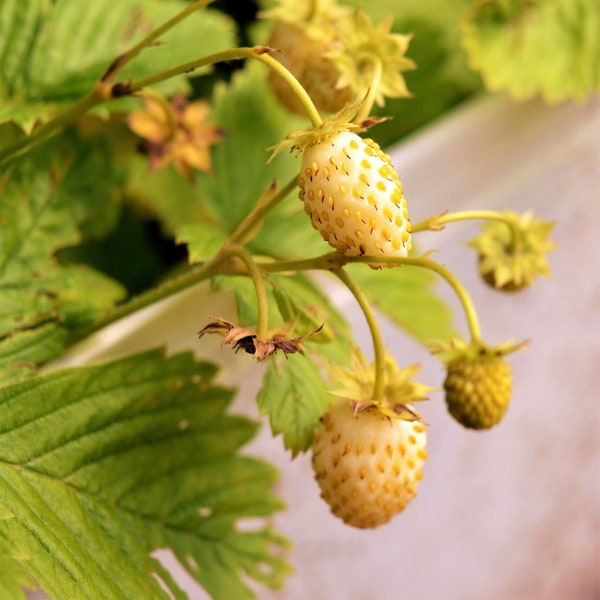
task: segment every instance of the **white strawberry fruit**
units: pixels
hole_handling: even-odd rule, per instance
[[[409,253],[411,245],[410,226],[407,203],[403,193],[401,183],[389,156],[372,139],[364,139],[350,131],[340,131],[324,137],[305,147],[298,181],[300,189],[299,197],[304,202],[305,212],[310,216],[313,227],[317,229],[325,240],[339,252],[348,256],[371,256],[404,257]]]
[[[374,528],[387,522],[396,514],[404,509],[407,504],[416,494],[417,485],[422,476],[422,466],[427,457],[426,446],[426,429],[422,422],[389,417],[374,404],[356,414],[349,401],[344,399],[336,403],[324,416],[314,435],[313,444],[313,466],[322,497],[330,505],[331,511],[349,525],[360,528]]]

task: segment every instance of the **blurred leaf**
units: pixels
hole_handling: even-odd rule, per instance
[[[282,154],[267,165],[269,155],[265,149],[280,141],[299,124],[299,120],[291,118],[265,91],[266,81],[265,73],[267,68],[261,64],[247,63],[244,69],[234,75],[230,85],[220,84],[215,90],[211,120],[217,123],[226,133],[226,137],[212,148],[213,175],[199,175],[198,180],[199,195],[211,208],[225,233],[231,233],[254,207],[275,178],[283,185],[298,171],[299,163],[289,154]]]
[[[27,330],[13,333],[0,340],[0,381],[6,383],[7,381],[36,373],[37,365],[41,364],[60,354],[63,348],[63,343],[68,333],[66,329],[51,323],[31,330]]]
[[[473,67],[480,71],[489,90],[507,90],[516,100],[524,100],[538,95],[548,103],[556,103],[570,99],[582,101],[600,89],[600,0],[485,0],[477,3],[463,26],[463,41]]]
[[[84,2],[77,0],[60,0],[56,2],[41,0],[22,0],[3,3],[0,8],[0,83],[0,123],[12,120],[29,132],[37,120],[45,121],[58,106],[68,104],[88,93],[115,58],[131,48],[155,28],[165,22],[187,6],[186,2],[175,0],[122,0],[116,3]],[[122,70],[121,79],[139,79],[201,56],[235,45],[234,27],[225,14],[203,9],[191,15],[175,28],[161,37],[161,44],[147,48]],[[166,94],[188,91],[187,79],[180,75],[156,87]]]
[[[9,348],[23,347],[15,336],[26,333],[29,337],[39,328],[45,328],[51,324],[57,327],[73,327],[92,320],[123,297],[125,291],[119,284],[84,265],[60,266],[54,255],[61,248],[79,243],[82,239],[81,228],[95,220],[102,220],[103,210],[112,203],[117,192],[119,179],[114,170],[109,149],[98,143],[85,144],[68,134],[43,145],[0,175],[0,221],[3,225],[0,240],[0,341],[10,338]],[[44,348],[59,350],[60,345],[53,343]],[[50,358],[50,354],[42,352],[37,356]]]
[[[362,265],[348,265],[347,268],[353,278],[361,287],[372,303],[401,328],[421,342],[425,343],[434,340],[446,340],[455,333],[452,323],[452,312],[445,302],[435,292],[434,286],[438,281],[436,275],[424,269],[407,267],[375,271]]]
[[[293,355],[288,358],[272,359],[266,372],[257,400],[261,414],[268,415],[273,435],[282,434],[285,448],[291,450],[293,456],[310,448],[313,432],[332,398],[325,388],[323,377],[316,364],[309,359],[300,355]]]
[[[277,473],[264,462],[238,454],[240,447],[255,435],[257,426],[244,418],[224,414],[232,398],[231,391],[214,386],[215,366],[194,360],[191,354],[181,354],[167,359],[161,351],[153,351],[108,363],[64,370],[0,388],[0,537],[2,552],[12,560],[0,562],[0,581],[12,575],[17,566],[52,598],[183,598],[184,593],[150,552],[160,548],[171,548],[185,570],[215,598],[254,598],[244,579],[248,577],[277,588],[290,567],[276,554],[285,541],[268,527],[238,531],[237,519],[268,516],[281,508],[281,502],[270,493]]]
[[[223,231],[211,224],[204,222],[198,222],[182,226],[178,230],[177,243],[183,243],[187,244],[188,252],[188,258],[190,263],[202,262],[212,259],[226,242],[227,238]]]

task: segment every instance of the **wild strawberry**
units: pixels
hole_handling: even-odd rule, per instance
[[[411,403],[427,399],[424,395],[430,388],[410,379],[420,370],[419,364],[399,369],[391,356],[386,354],[384,363],[385,383],[381,402],[374,402],[372,398],[375,375],[375,364],[369,364],[360,350],[352,349],[352,368],[332,367],[331,376],[339,387],[332,392],[340,397],[323,417],[314,434],[312,450],[313,454],[312,463],[321,494],[334,514],[350,525],[361,528],[373,528],[385,523],[402,510],[415,495],[418,482],[422,476],[422,467],[426,457],[426,428]]]
[[[445,398],[448,410],[452,417],[464,426],[471,429],[488,429],[499,423],[504,416],[509,406],[512,390],[512,374],[510,364],[504,359],[504,355],[519,348],[524,344],[515,346],[509,343],[492,348],[479,344],[468,345],[457,342],[454,350],[446,359],[447,374],[444,382]]]
[[[407,203],[402,191],[402,185],[388,155],[382,152],[378,145],[370,139],[363,139],[356,134],[348,131],[342,131],[327,137],[307,147],[304,152],[299,180],[300,196],[313,225],[327,242],[344,255],[352,256],[367,255],[372,256],[405,257],[410,249],[410,226]]]
[[[390,418],[373,405],[355,414],[348,400],[340,400],[325,414],[314,435],[312,461],[315,474],[323,498],[330,506],[333,513],[349,525],[360,528],[374,528],[387,522],[396,514],[404,509],[409,501],[415,496],[418,483],[422,476],[422,467],[427,455],[425,448],[427,431],[421,422]]]
[[[383,105],[385,97],[406,97],[410,96],[401,72],[415,68],[414,62],[404,56],[412,36],[391,33],[392,19],[386,19],[376,26],[362,10],[352,10],[346,6],[338,6],[334,0],[311,2],[295,0],[279,0],[279,6],[262,14],[263,17],[272,18],[274,25],[268,45],[282,51],[278,58],[298,80],[306,90],[319,111],[329,113],[337,112],[347,104],[365,95],[371,87],[377,104]],[[304,109],[285,82],[277,74],[269,74],[269,81],[278,98],[292,111],[305,115]]]

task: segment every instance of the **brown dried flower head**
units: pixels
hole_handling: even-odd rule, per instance
[[[199,338],[206,334],[216,333],[224,337],[221,347],[231,346],[236,352],[241,349],[250,354],[258,361],[262,361],[280,349],[285,355],[297,353],[304,354],[301,344],[306,339],[320,332],[323,326],[305,335],[295,338],[291,338],[282,332],[276,332],[265,340],[259,340],[256,333],[252,331],[215,316],[209,316],[213,321],[197,333]]]
[[[211,171],[210,147],[222,138],[225,133],[216,125],[206,121],[210,110],[209,102],[201,100],[189,103],[183,96],[177,96],[170,102],[160,96],[154,94],[143,97],[144,110],[130,112],[127,121],[129,127],[144,140],[141,145],[142,150],[148,154],[151,170],[159,170],[171,163],[185,178],[192,180],[195,168],[205,173]]]

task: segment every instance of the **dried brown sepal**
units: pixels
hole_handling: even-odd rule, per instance
[[[291,338],[283,333],[276,333],[263,341],[258,339],[256,333],[250,330],[236,325],[219,317],[209,316],[213,321],[197,333],[199,338],[208,333],[216,333],[224,337],[221,347],[231,346],[236,352],[241,349],[250,354],[258,361],[262,361],[279,350],[285,355],[297,353],[304,354],[301,344],[305,340],[321,331],[323,324],[315,330],[297,338]]]

